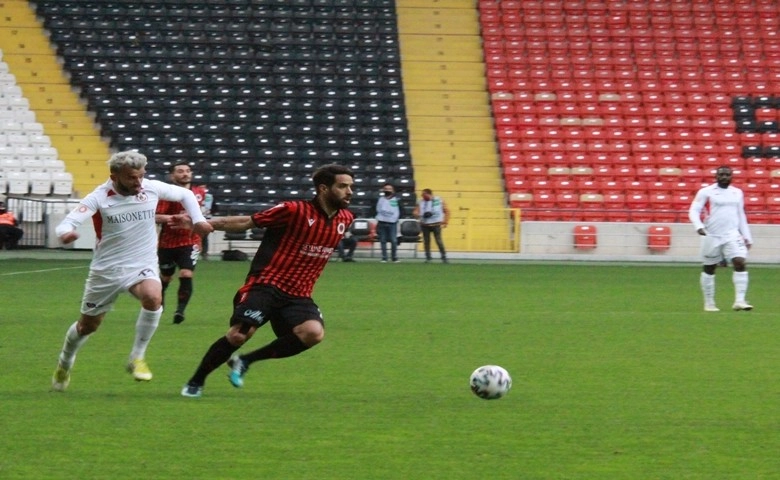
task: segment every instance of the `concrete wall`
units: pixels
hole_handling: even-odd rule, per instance
[[[555,222],[523,222],[521,228],[521,241],[522,249],[518,257],[524,258],[586,260],[661,261],[687,261],[698,262],[700,238],[689,223],[674,224],[617,223]],[[780,225],[750,225],[755,245],[750,249],[749,258],[750,263],[780,263]],[[671,228],[671,247],[663,252],[654,252],[648,249],[648,230],[651,225],[665,225]],[[583,250],[574,248],[574,231],[575,225],[593,225],[596,231],[597,245],[594,249]]]
[[[674,224],[621,223],[607,222],[521,222],[520,253],[497,253],[454,251],[448,248],[448,258],[455,259],[613,261],[672,262],[699,262],[698,254],[700,239],[689,223]],[[62,248],[52,230],[77,203],[78,199],[44,199],[10,198],[6,200],[10,209],[24,217],[26,230],[24,246],[31,247]],[[753,224],[751,228],[755,243],[749,254],[749,263],[780,264],[780,225]],[[237,248],[253,254],[258,245],[255,241],[226,242],[222,231],[210,235],[209,253],[218,256],[224,249]],[[651,251],[648,247],[648,230],[651,225],[667,225],[671,232],[671,245],[667,251]],[[577,249],[574,245],[574,228],[579,225],[592,225],[596,230],[596,247],[591,249]],[[82,226],[82,239],[67,248],[90,249],[94,246],[94,234],[91,224]],[[398,255],[403,258],[420,258],[420,244],[402,244]],[[378,257],[378,244],[372,247],[359,247],[358,257]],[[434,244],[433,249],[434,257],[438,259],[438,252]],[[447,230],[443,240],[447,243]],[[32,234],[40,229],[40,235]]]
[[[521,228],[521,253],[499,253],[448,251],[450,259],[525,260],[617,261],[662,262],[685,262],[700,263],[698,257],[700,238],[693,230],[691,224],[652,224],[670,226],[671,244],[669,250],[655,253],[648,248],[648,229],[651,224],[640,223],[523,222]],[[752,225],[751,228],[755,243],[749,254],[749,263],[780,263],[780,225]],[[574,226],[585,224],[595,226],[597,246],[593,249],[581,250],[574,247]],[[228,247],[221,232],[216,232],[210,236],[210,253],[215,256]],[[409,244],[402,246],[398,253],[401,258],[425,258]],[[253,254],[257,247],[256,242],[233,242],[232,247]],[[374,245],[373,249],[360,247],[356,254],[358,258],[378,257],[378,246]],[[438,258],[438,251],[433,244],[434,258]]]

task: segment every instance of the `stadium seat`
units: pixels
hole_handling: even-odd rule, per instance
[[[575,181],[572,181],[575,183],[577,191],[581,194],[596,194],[601,193],[602,189],[599,182],[585,177]]]
[[[576,225],[574,228],[574,248],[582,250],[591,250],[597,248],[597,228],[593,225]]]
[[[744,199],[745,207],[745,212],[762,212],[766,210],[766,199],[763,195],[757,194],[747,194]]]
[[[646,194],[648,191],[648,184],[645,182],[637,180],[628,180],[623,182],[623,190],[627,195],[640,194]]]
[[[579,195],[579,204],[581,209],[580,214],[582,220],[592,222],[600,222],[607,221],[607,217],[605,209],[604,196],[598,193],[584,193]]]
[[[533,206],[534,202],[534,197],[533,193],[527,192],[512,192],[509,197],[509,203],[511,208],[517,208],[522,209]]]
[[[577,183],[567,178],[568,179],[553,179],[553,190],[558,194],[578,193],[578,188]]]
[[[30,192],[31,195],[46,196],[52,192],[52,180],[50,172],[40,171],[29,172]]]
[[[419,222],[414,219],[403,219],[399,221],[398,229],[399,227],[399,243],[417,243],[421,241],[421,230]],[[415,253],[416,255],[416,248]]]
[[[18,171],[7,171],[6,169],[5,176],[6,174],[7,192],[8,195],[28,195],[30,188],[30,181],[28,172]]]
[[[561,209],[574,209],[578,207],[580,202],[579,195],[572,193],[561,193],[556,195],[555,200],[557,207]]]
[[[526,180],[522,177],[506,177],[505,182],[506,188],[508,193],[522,192],[531,191],[532,187],[530,181]],[[382,184],[378,184],[373,186],[379,187]],[[383,184],[387,182],[386,181],[381,183]]]

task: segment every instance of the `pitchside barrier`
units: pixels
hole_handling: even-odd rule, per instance
[[[560,260],[698,262],[700,237],[689,223],[522,221],[519,209],[463,209],[460,221],[464,221],[466,250],[448,251],[448,258],[455,259]],[[91,222],[79,227],[80,239],[66,247],[61,246],[54,232],[57,225],[77,203],[79,199],[46,199],[22,197],[7,197],[6,206],[19,217],[24,234],[19,246],[23,248],[66,248],[90,250],[94,247],[95,235]],[[780,263],[780,224],[751,224],[754,244],[749,253],[750,263]],[[218,258],[221,251],[237,247],[253,254],[261,237],[248,235],[245,241],[237,241],[218,234],[211,234],[208,252]],[[398,253],[401,258],[417,258],[423,244],[419,241],[402,243]],[[375,240],[359,243],[357,256],[376,257],[378,249]],[[445,227],[443,237],[446,246],[449,234]],[[492,227],[497,223],[502,223],[504,227]],[[437,253],[436,245],[431,248]],[[496,222],[497,217],[504,221]]]

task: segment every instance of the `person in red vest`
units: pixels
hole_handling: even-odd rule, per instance
[[[0,202],[0,249],[4,245],[7,250],[9,250],[17,248],[19,240],[22,238],[24,231],[18,227],[19,223],[13,212],[8,211],[4,202]]]

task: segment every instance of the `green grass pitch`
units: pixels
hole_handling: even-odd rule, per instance
[[[88,262],[81,260],[0,260],[0,366],[0,478],[7,479],[356,479],[441,480],[474,479],[780,479],[780,345],[778,331],[780,268],[751,266],[749,300],[757,307],[753,312],[732,312],[731,270],[719,269],[717,281],[719,313],[703,313],[697,265],[649,265],[497,263],[456,262],[446,265],[406,261],[398,265],[364,261],[354,264],[330,263],[313,295],[326,316],[326,341],[298,357],[254,364],[241,391],[228,385],[225,366],[210,376],[203,399],[183,399],[178,393],[209,345],[226,331],[232,296],[244,278],[248,263],[211,261],[199,265],[185,324],[175,326],[166,312],[146,356],[155,375],[152,383],[135,383],[123,369],[131,345],[138,304],[125,295],[78,355],[70,388],[64,393],[49,392],[50,380],[65,331],[76,318]],[[469,373],[482,364],[500,364],[513,375],[513,388],[505,398],[493,401],[480,400],[468,390]],[[243,350],[256,348],[272,338],[266,325]]]

